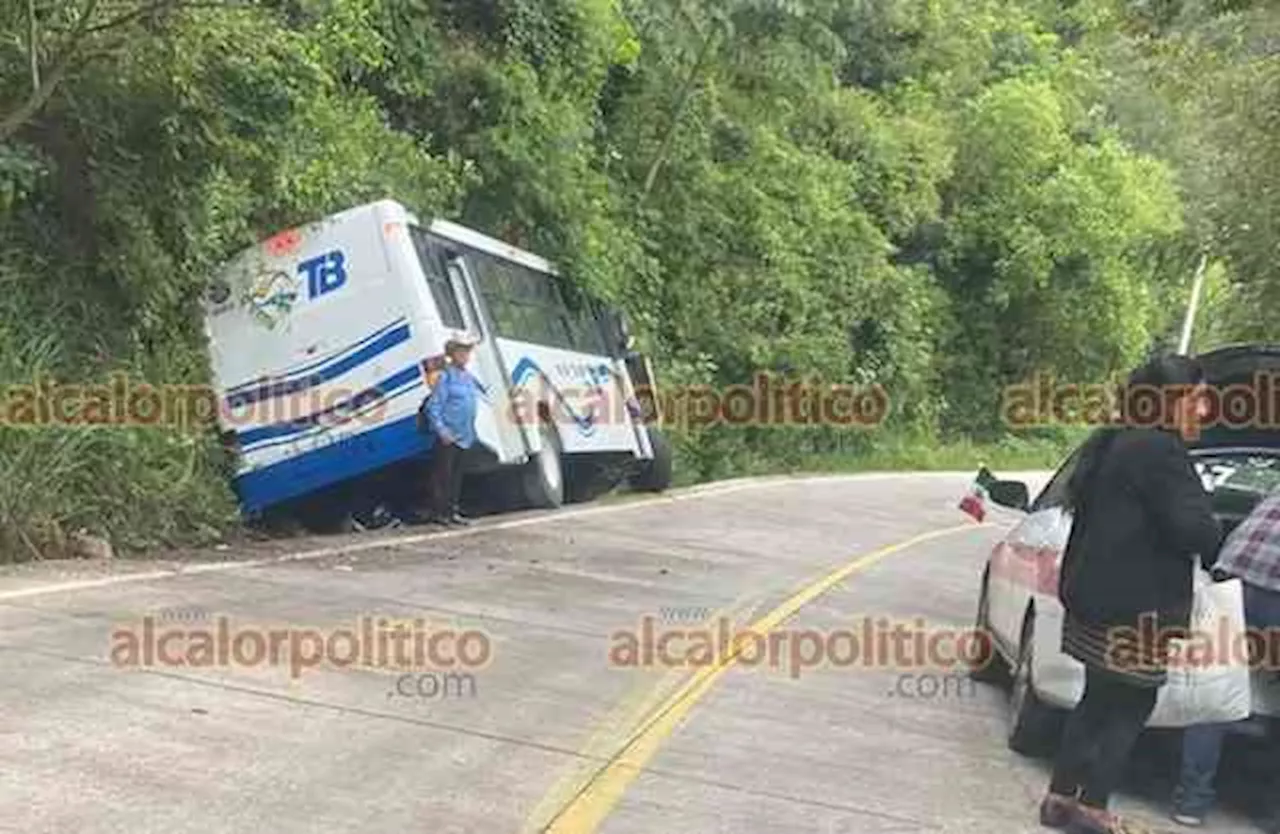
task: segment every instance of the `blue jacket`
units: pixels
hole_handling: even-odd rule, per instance
[[[458,447],[464,449],[470,448],[476,440],[475,425],[478,395],[486,390],[476,377],[466,370],[450,365],[442,372],[428,400],[426,412],[430,427],[438,435],[444,430],[453,436]]]

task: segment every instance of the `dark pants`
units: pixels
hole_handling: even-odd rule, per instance
[[[466,455],[466,451],[453,444],[447,444],[437,441],[432,453],[429,475],[430,514],[437,519],[448,519],[458,512]]]
[[[1231,724],[1203,724],[1189,727],[1184,731],[1180,779],[1174,802],[1180,812],[1200,816],[1208,812],[1216,800],[1215,782],[1224,741],[1231,728]],[[1280,594],[1244,583],[1244,613],[1247,628],[1260,630],[1280,628]],[[1273,816],[1280,810],[1280,801],[1271,798]]]
[[[1083,805],[1106,810],[1111,795],[1120,785],[1131,753],[1155,706],[1159,690],[1154,687],[1142,687],[1127,683],[1106,672],[1086,666],[1085,692],[1068,719],[1055,765],[1050,791],[1060,795],[1078,797]]]

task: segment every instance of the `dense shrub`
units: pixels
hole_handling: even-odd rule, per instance
[[[1121,106],[1116,81],[1162,56],[1141,45],[1195,31],[1196,21],[1146,21],[1120,4],[1073,11],[1033,0],[900,0],[888,3],[760,0],[288,0],[232,5],[89,1],[40,9],[33,27],[25,3],[5,7],[0,60],[0,385],[46,380],[96,383],[119,371],[152,383],[203,383],[208,375],[196,300],[219,261],[270,232],[373,198],[397,197],[424,215],[443,214],[552,257],[579,283],[628,309],[666,384],[744,385],[762,370],[840,384],[884,386],[894,405],[888,424],[876,431],[721,426],[677,432],[683,478],[706,478],[851,460],[909,461],[911,448],[967,449],[967,436],[1052,454],[1063,438],[1008,440],[998,404],[1003,387],[1046,371],[1089,382],[1124,368],[1172,328],[1206,222],[1204,209],[1183,199],[1198,159]],[[130,546],[208,540],[235,522],[219,451],[207,430],[42,430],[0,427],[0,546],[11,559],[53,549],[82,526]],[[1241,246],[1215,267],[1215,310],[1240,295]],[[1221,127],[1256,162],[1270,151],[1240,138],[1271,135],[1263,113]],[[1241,203],[1219,200],[1231,218],[1238,221]],[[1164,80],[1190,69],[1166,61]]]

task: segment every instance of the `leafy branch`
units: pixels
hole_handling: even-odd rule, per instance
[[[6,108],[0,119],[0,142],[9,139],[41,110],[57,91],[71,70],[78,65],[101,57],[113,50],[87,52],[87,43],[101,33],[120,29],[152,15],[181,8],[206,7],[226,7],[228,2],[188,2],[184,0],[153,0],[99,22],[93,22],[102,0],[85,0],[56,58],[45,74],[41,72],[39,57],[39,34],[35,0],[28,0],[28,49],[32,84],[30,93],[20,104]],[[124,42],[117,40],[116,46]]]
[[[31,38],[28,47],[30,52],[33,76],[33,90],[23,103],[0,118],[0,141],[7,140],[28,121],[47,103],[64,79],[80,47],[87,35],[94,12],[100,0],[86,0],[68,42],[54,63],[50,72],[40,79],[38,63],[38,40],[34,15],[34,4],[29,4],[29,11],[32,17],[30,27]]]

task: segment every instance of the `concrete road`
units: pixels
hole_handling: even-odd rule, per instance
[[[731,484],[644,501],[490,520],[463,533],[293,543],[176,562],[27,567],[0,574],[0,829],[5,832],[255,834],[407,832],[674,832],[1011,832],[1031,832],[1047,768],[1004,747],[1004,693],[969,683],[948,667],[876,668],[856,663],[847,641],[822,666],[793,670],[787,647],[730,665],[674,668],[702,625],[819,636],[901,622],[944,637],[971,626],[980,566],[1000,527],[977,526],[954,508],[969,479],[962,475],[890,476]],[[1119,806],[1161,824],[1168,762],[1150,754],[1145,796],[1127,792]],[[416,622],[424,652],[383,653],[392,666],[377,668],[377,626]],[[1250,831],[1239,817],[1227,812],[1209,830]],[[290,644],[313,666],[290,668]],[[273,631],[284,651],[269,659]]]

